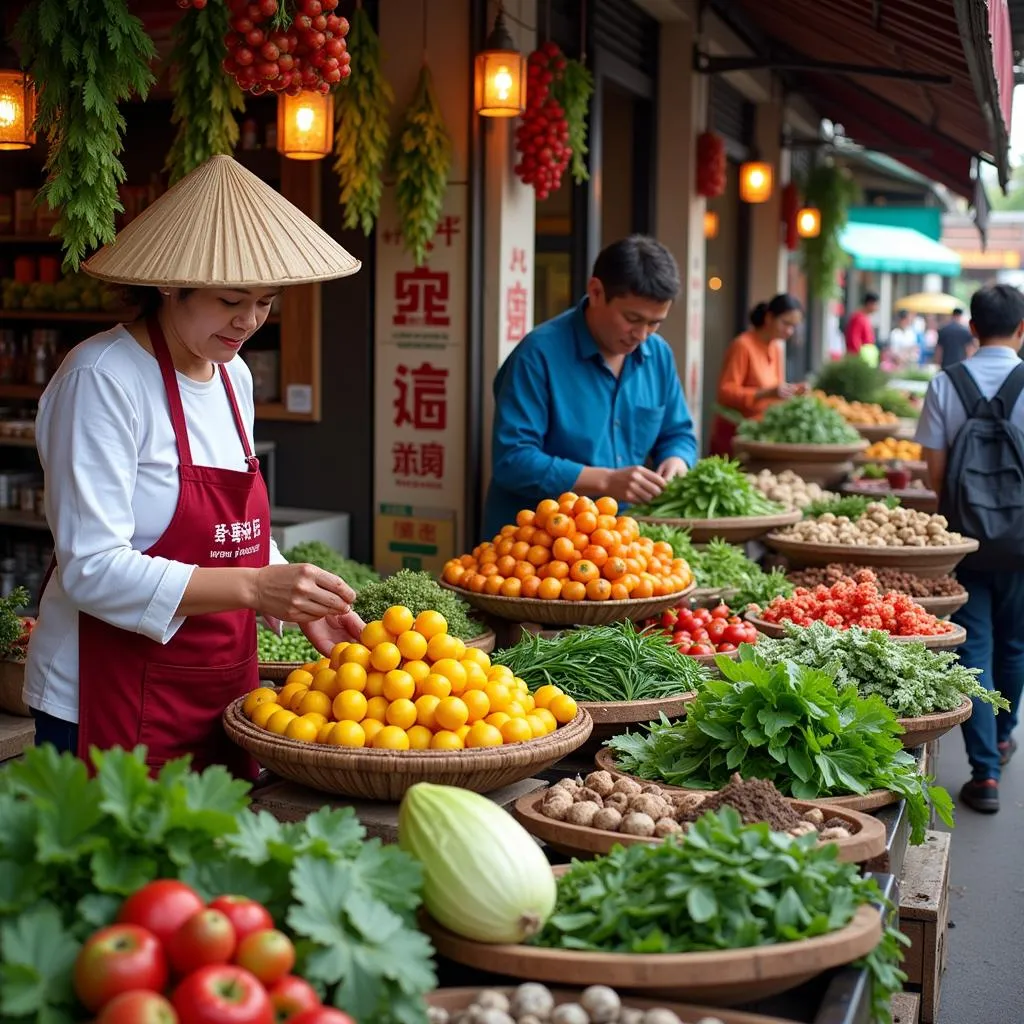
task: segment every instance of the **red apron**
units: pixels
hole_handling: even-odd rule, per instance
[[[147,763],[154,772],[169,760],[190,753],[194,770],[221,763],[239,778],[255,779],[257,764],[225,736],[220,718],[228,703],[258,686],[255,612],[243,610],[188,616],[167,645],[113,626],[83,612],[79,612],[79,756],[88,763],[89,748],[132,747],[142,743],[148,748]],[[194,466],[175,371],[163,332],[154,316],[147,325],[167,396],[179,457],[180,490],[176,510],[165,532],[144,554],[206,567],[263,567],[269,563],[270,510],[267,490],[250,446],[226,366],[217,366],[233,413],[249,471]]]
[[[737,424],[717,413],[713,420],[711,435],[709,445],[709,454],[733,457],[733,440],[736,435],[738,428]]]

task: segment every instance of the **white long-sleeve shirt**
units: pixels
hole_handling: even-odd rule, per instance
[[[166,393],[156,358],[139,345],[122,325],[82,342],[68,355],[41,397],[36,425],[36,443],[45,474],[45,512],[53,536],[58,567],[46,588],[28,653],[24,699],[31,706],[69,722],[78,722],[78,610],[123,629],[167,644],[184,620],[174,615],[196,566],[143,554],[168,527],[179,499],[178,456]],[[243,471],[247,468],[240,438],[219,372],[208,383],[177,374],[194,464]],[[254,414],[251,373],[242,358],[226,364],[251,445]],[[271,563],[285,561],[271,541]]]

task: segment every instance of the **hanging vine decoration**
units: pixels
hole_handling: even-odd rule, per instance
[[[802,239],[802,262],[809,285],[820,298],[833,298],[837,290],[837,274],[848,262],[848,255],[840,248],[839,240],[848,218],[849,207],[858,201],[859,188],[847,171],[830,161],[816,165],[809,173],[802,189],[805,203],[821,211],[821,228],[818,237]]]
[[[156,50],[139,19],[129,13],[126,0],[81,0],[71,5],[62,0],[34,0],[20,16],[14,33],[22,46],[22,55],[35,81],[45,86],[40,90],[36,128],[47,135],[49,148],[45,166],[48,176],[39,198],[61,213],[54,233],[62,237],[65,267],[76,271],[87,252],[114,239],[116,214],[123,210],[117,188],[126,178],[121,160],[125,122],[117,105],[135,94],[144,100],[155,78],[150,68]]]
[[[344,205],[343,226],[347,229],[360,227],[368,237],[378,219],[383,185],[382,181],[390,137],[389,115],[394,99],[393,89],[383,75],[380,39],[360,1],[353,15],[349,36],[352,74],[335,92],[335,169],[340,185],[340,202]]]
[[[567,143],[571,153],[571,171],[574,181],[579,184],[590,179],[586,156],[589,151],[586,143],[588,128],[587,119],[593,88],[593,75],[583,62],[573,59],[567,59],[561,74],[552,84],[552,92],[561,103],[567,125]]]
[[[172,184],[214,155],[232,153],[238,141],[239,129],[235,114],[245,109],[243,96],[235,81],[223,68],[224,39],[229,29],[228,10],[222,2],[194,6],[181,17],[175,26],[171,61],[174,67],[172,121],[178,128],[165,164]]]

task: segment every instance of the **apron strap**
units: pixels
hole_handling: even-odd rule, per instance
[[[175,370],[163,331],[156,316],[147,317],[147,329],[160,369],[169,405],[172,424],[181,465],[191,467],[193,464],[185,417]]]
[[[256,472],[259,467],[259,460],[253,453],[249,443],[247,432],[242,418],[233,386],[225,364],[221,363],[219,367],[220,376],[231,408],[246,460],[250,472]]]

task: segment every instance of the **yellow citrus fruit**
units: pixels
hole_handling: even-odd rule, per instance
[[[375,670],[387,673],[400,665],[402,658],[398,647],[389,640],[376,645],[371,652],[370,663]]]
[[[473,662],[468,662],[464,659],[458,663],[466,670],[466,682],[465,689],[478,689],[483,690],[487,687],[488,683],[486,674],[480,666]]]
[[[363,691],[366,697],[369,698],[383,694],[385,677],[384,673],[372,671],[366,674],[366,685]]]
[[[572,697],[565,694],[561,694],[553,699],[550,703],[547,710],[553,715],[557,723],[561,724],[565,724],[571,721],[577,715],[577,706],[576,702]]]
[[[527,717],[535,716],[544,724],[548,733],[554,732],[557,729],[558,721],[550,709],[538,708],[531,712],[528,712]]]
[[[528,724],[532,732],[534,738],[539,738],[545,736],[548,731],[546,723],[533,713],[525,718],[526,723]]]
[[[432,672],[428,676],[418,683],[418,690],[423,695],[432,695],[441,698],[449,696],[452,691],[452,686],[450,681],[445,677]]]
[[[390,703],[386,712],[386,721],[391,725],[396,726],[404,730],[411,728],[417,721],[417,707],[409,698],[399,698]]]
[[[493,747],[502,745],[503,741],[502,733],[498,728],[482,721],[477,721],[470,729],[465,741],[467,748],[484,747]]]
[[[305,693],[309,687],[305,682],[296,681],[285,685],[277,695],[277,703],[282,707],[288,707],[295,694],[300,692]],[[313,677],[307,673],[311,683]]]
[[[416,617],[413,628],[429,640],[436,635],[442,633],[447,633],[448,627],[447,621],[441,613],[431,610],[424,610]]]
[[[392,637],[397,637],[406,632],[412,630],[415,620],[413,613],[407,607],[396,605],[387,609],[382,618],[383,625]]]
[[[318,725],[314,722],[302,717],[298,717],[289,722],[285,730],[284,734],[287,738],[303,742],[315,742],[319,729]]]
[[[364,734],[364,742],[366,746],[371,746],[373,740],[380,731],[385,728],[385,723],[381,720],[370,718],[366,718],[359,724]]]
[[[465,689],[467,678],[467,671],[456,659],[444,658],[435,662],[432,668],[433,673],[440,675],[448,679],[452,686],[452,691],[457,694]]]
[[[471,724],[486,717],[490,712],[491,708],[486,693],[482,690],[466,690],[461,698],[468,710],[469,714],[467,721]]]
[[[297,714],[304,715],[310,713],[318,713],[326,716],[331,712],[332,700],[326,693],[310,689],[302,698],[297,709]]]
[[[370,649],[362,644],[357,644],[353,643],[348,646],[342,654],[342,664],[355,663],[368,670],[370,663]]]
[[[385,696],[382,695],[371,698],[367,703],[365,718],[370,718],[378,720],[382,723],[386,723],[386,713],[389,702]]]
[[[517,690],[518,697],[518,701],[523,707],[527,714],[532,713],[536,707],[535,700],[532,694],[528,692],[519,693]]]
[[[440,697],[433,695],[422,695],[416,700],[414,705],[416,710],[416,720],[418,724],[429,729],[434,729],[436,726],[435,714],[437,706],[440,702]]]
[[[337,669],[342,662],[342,656],[345,649],[351,644],[348,642],[338,642],[332,649],[330,660],[330,668]]]
[[[269,703],[277,704],[277,695],[276,691],[268,687],[260,687],[251,691],[247,696],[243,706],[243,712],[245,716],[251,718],[254,711],[260,704]]]
[[[508,714],[503,711],[496,711],[486,716],[485,721],[489,724],[501,729],[505,723],[512,720]]]
[[[265,726],[266,729],[276,734],[283,735],[289,723],[299,717],[289,710],[280,708],[270,716]]]
[[[467,645],[465,652],[461,660],[474,662],[486,671],[491,667],[490,658],[485,652],[478,648]]]
[[[383,688],[383,694],[390,702],[403,698],[411,700],[415,694],[416,684],[412,676],[407,672],[401,669],[393,669],[385,674]]]
[[[457,661],[461,659],[465,652],[465,646],[461,640],[447,633],[435,634],[428,642],[427,659],[435,662],[442,659],[452,659]]]
[[[454,731],[457,737],[464,743],[465,743],[466,738],[472,727],[468,724],[465,724]]]
[[[367,671],[361,666],[354,663],[348,663],[341,666],[337,672],[338,692],[345,690],[354,690],[365,693],[367,682]]]
[[[267,724],[271,716],[282,709],[280,705],[275,702],[264,702],[256,707],[250,716],[253,724],[261,728],[267,728]]]
[[[429,749],[433,736],[433,734],[429,728],[421,725],[414,725],[406,731],[411,750],[424,750]]]
[[[515,688],[524,693],[528,693],[529,689],[527,684],[523,678],[513,676],[510,681],[503,679],[510,688]]]
[[[299,714],[299,708],[303,699],[310,692],[308,688],[298,688],[293,694],[289,700],[287,705],[288,709]]]
[[[441,730],[433,735],[430,746],[431,749],[440,750],[456,750],[463,749],[464,744],[461,738],[454,732],[446,730]]]
[[[373,739],[373,747],[378,749],[405,750],[411,749],[409,738],[404,730],[396,726],[388,725],[381,729]]]
[[[378,645],[385,642],[389,642],[392,638],[382,621],[377,620],[369,623],[365,626],[360,636],[360,642],[366,647],[372,651]]]
[[[415,682],[419,683],[429,675],[431,670],[429,665],[425,661],[418,659],[404,661],[402,669],[412,676]]]
[[[448,696],[440,700],[435,710],[435,718],[437,725],[446,730],[456,730],[465,724],[469,717],[469,711],[463,700],[456,696]]]
[[[491,682],[485,685],[485,692],[487,696],[492,710],[497,711],[503,711],[512,700],[512,694],[508,687],[502,683]]]
[[[514,676],[512,672],[507,666],[501,665],[491,665],[487,670],[488,680],[501,681],[511,680]]]
[[[352,721],[343,721],[335,724],[329,738],[329,744],[350,747],[364,747],[367,742],[367,736],[363,728],[359,723]]]
[[[360,722],[367,715],[369,703],[364,695],[356,690],[342,690],[334,700],[332,708],[334,716],[338,721],[345,721]]]
[[[517,717],[522,718],[526,716],[526,711],[523,705],[518,700],[512,700],[503,709],[509,716],[514,718]]]
[[[312,673],[303,668],[297,668],[290,672],[285,681],[285,686],[293,684],[297,684],[308,687],[312,683],[313,677]]]
[[[428,645],[426,638],[414,630],[410,629],[398,635],[396,642],[403,658],[409,661],[418,661],[423,659],[427,653]]]
[[[324,693],[328,698],[333,700],[340,688],[338,680],[338,673],[333,669],[328,668],[317,672],[310,687],[311,690]]]
[[[330,741],[330,737],[336,724],[335,722],[328,721],[321,725],[315,741],[320,744],[325,744]]]
[[[301,666],[301,671],[305,672],[311,676],[315,674],[321,667],[318,661],[308,662]]]
[[[299,717],[312,721],[314,721],[318,729],[329,721],[327,715],[315,712],[310,712],[302,715]]]
[[[557,687],[551,684],[547,684],[541,686],[533,695],[536,707],[541,708],[547,708],[555,697],[561,695],[562,691]]]
[[[530,725],[528,719],[518,718],[513,719],[511,718],[499,728],[504,742],[509,743],[523,742],[528,741],[534,738],[533,730]]]

